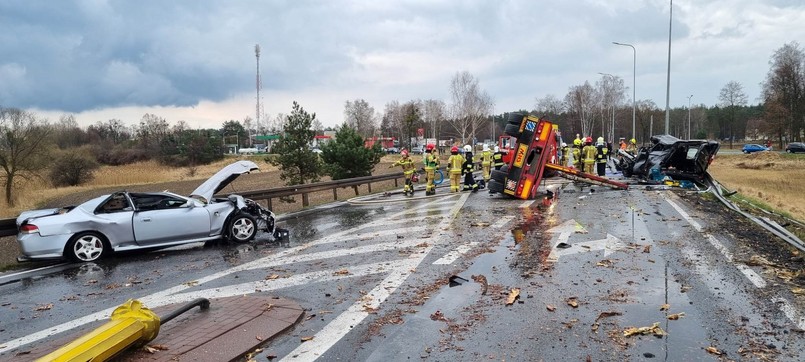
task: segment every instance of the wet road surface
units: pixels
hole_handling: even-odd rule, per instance
[[[667,191],[616,191],[601,187],[581,187],[559,180],[548,185],[560,195],[552,202],[515,200],[480,192],[425,198],[406,199],[397,195],[342,204],[283,217],[280,226],[291,230],[291,240],[283,245],[264,238],[249,244],[192,245],[149,253],[132,253],[91,264],[59,266],[0,286],[0,359],[9,359],[56,334],[110,315],[111,309],[132,297],[152,307],[198,298],[255,294],[275,295],[294,300],[307,310],[303,322],[266,344],[254,358],[265,361],[271,355],[287,361],[322,360],[619,360],[660,359],[670,361],[741,359],[802,360],[805,322],[802,302],[761,267],[746,265],[734,255],[743,246],[708,225],[707,215],[693,212],[684,200]],[[623,336],[628,327],[651,327],[656,322],[665,335]],[[510,306],[505,301],[515,287],[521,294]]]

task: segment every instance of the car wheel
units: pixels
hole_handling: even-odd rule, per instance
[[[745,150],[742,152],[745,154],[749,154],[749,152]]]
[[[65,252],[67,257],[75,261],[85,262],[89,262],[97,260],[103,256],[106,252],[108,250],[106,241],[101,235],[95,232],[86,232],[75,235],[68,243]]]
[[[786,150],[787,153],[791,153],[793,152],[789,149],[790,150]]]
[[[229,236],[231,240],[241,243],[247,242],[251,240],[255,237],[257,230],[254,218],[246,214],[241,214],[234,216],[229,225]]]

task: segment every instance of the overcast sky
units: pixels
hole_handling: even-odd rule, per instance
[[[65,113],[73,113],[82,126],[114,118],[135,125],[146,112],[174,121],[185,120],[192,127],[219,127],[225,120],[255,117],[255,44],[260,44],[261,101],[266,114],[289,113],[294,99],[327,126],[341,125],[345,100],[365,99],[380,113],[387,102],[439,98],[449,104],[449,81],[458,71],[470,71],[495,101],[495,113],[535,107],[535,99],[551,94],[563,99],[569,87],[601,79],[599,72],[619,76],[632,88],[633,53],[631,48],[612,44],[613,40],[636,46],[636,96],[665,107],[670,3],[662,0],[496,0],[324,1],[291,0],[219,1],[212,0],[140,1],[69,1],[3,0],[0,4],[0,106],[28,109],[53,121]],[[673,7],[670,106],[686,106],[691,94],[693,104],[716,105],[720,89],[732,79],[742,84],[751,104],[756,103],[774,51],[788,42],[805,40],[805,2],[798,0],[675,0]],[[631,88],[626,101],[631,103]]]

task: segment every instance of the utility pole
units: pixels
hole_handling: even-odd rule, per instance
[[[691,139],[691,107],[691,98],[694,96],[692,95],[691,95],[687,98],[689,99],[688,110],[688,132],[687,139]]]
[[[261,81],[259,69],[259,62],[260,54],[261,50],[259,44],[256,44],[254,48],[256,59],[256,124],[259,130],[260,124],[260,99]]]

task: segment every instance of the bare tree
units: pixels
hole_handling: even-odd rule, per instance
[[[596,82],[596,89],[601,106],[602,136],[614,143],[615,127],[615,113],[618,107],[622,105],[625,99],[626,88],[623,79],[617,76],[603,75],[601,80]],[[602,114],[606,112],[605,116]]]
[[[594,112],[595,108],[598,103],[597,94],[589,82],[585,81],[584,85],[572,86],[565,98],[565,102],[570,113],[574,115],[579,122],[582,134],[582,136],[592,136],[594,120]]]
[[[450,123],[461,138],[463,144],[471,140],[475,139],[476,133],[483,123],[490,120],[489,115],[494,104],[492,98],[484,91],[479,88],[479,82],[472,74],[466,71],[456,73],[451,82],[450,91],[452,100],[451,109],[451,116]]]
[[[373,107],[370,106],[368,102],[362,99],[358,99],[354,101],[346,101],[344,112],[346,123],[364,137],[370,137],[374,135],[376,127],[374,116],[375,112]]]
[[[10,206],[14,205],[14,199],[13,191],[18,179],[28,180],[34,177],[42,170],[47,168],[51,149],[48,145],[48,141],[51,135],[51,129],[46,120],[36,118],[33,113],[15,108],[0,108],[0,168],[3,172],[0,176],[4,182],[6,203]]]
[[[396,100],[386,103],[384,113],[381,122],[381,131],[383,135],[387,135],[392,137],[396,137],[402,140],[403,144],[407,144],[410,140],[404,140],[402,131],[403,127],[403,111],[399,101]]]
[[[770,61],[770,68],[765,81],[761,84],[763,88],[762,95],[765,105],[765,115],[771,132],[776,135],[781,147],[785,140],[801,141],[803,131],[805,131],[805,53],[796,42],[791,42],[776,50]]]
[[[735,132],[738,127],[736,113],[737,107],[741,107],[747,104],[748,99],[745,93],[744,93],[742,85],[736,81],[730,81],[720,90],[719,100],[722,106],[727,109],[729,117],[728,120],[728,127],[730,135],[730,147],[732,147],[732,143],[736,135]],[[745,131],[745,123],[744,125],[742,134]]]
[[[431,131],[430,136],[434,138],[440,138],[441,124],[445,119],[446,107],[444,101],[440,100],[428,99],[423,102],[423,108],[422,115],[423,120]]]
[[[561,100],[551,93],[545,96],[545,97],[536,99],[534,107],[534,112],[540,115],[551,117],[556,117],[560,114],[564,112],[566,108],[565,102]]]

